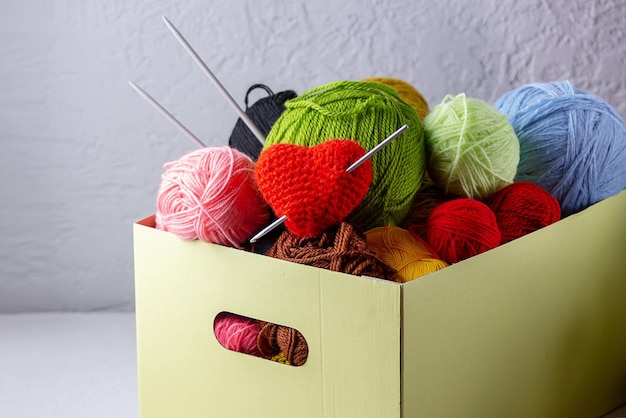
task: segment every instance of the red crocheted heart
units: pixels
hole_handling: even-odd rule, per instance
[[[298,237],[316,237],[328,228],[344,220],[347,216],[361,201],[367,192],[372,179],[372,168],[369,160],[350,173],[344,171],[367,152],[356,141],[343,139],[332,139],[312,147],[289,144],[273,144],[261,152],[255,168],[259,189],[277,216],[287,215],[285,226]]]

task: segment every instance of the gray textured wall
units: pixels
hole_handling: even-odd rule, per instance
[[[239,102],[250,84],[263,81],[275,90],[294,89],[299,93],[326,82],[375,76],[394,76],[409,81],[422,92],[433,107],[448,93],[464,93],[491,102],[508,90],[528,82],[570,79],[574,84],[602,96],[626,116],[626,2],[622,0],[359,1],[355,0],[277,1],[176,1],[140,0],[130,1],[29,0],[4,2],[0,24],[0,312],[56,310],[126,310],[133,309],[132,222],[153,212],[162,164],[196,148],[136,96],[126,82],[131,79],[141,84],[209,145],[225,146],[236,116],[176,42],[159,18],[166,14],[188,38]]]

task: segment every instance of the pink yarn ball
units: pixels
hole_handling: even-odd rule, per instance
[[[176,161],[165,164],[165,169],[157,199],[156,228],[173,233],[183,240],[197,240],[239,248],[252,235],[269,222],[269,207],[259,192],[254,173],[254,162],[246,155],[234,149],[225,146],[204,148],[190,153]]]
[[[255,320],[226,312],[220,312],[217,316],[214,322],[214,333],[217,339],[222,346],[230,350],[238,352],[257,356],[261,356],[257,346],[257,338],[261,330],[259,322]]]

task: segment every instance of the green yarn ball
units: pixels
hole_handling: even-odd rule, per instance
[[[483,199],[512,183],[515,177],[520,156],[519,141],[507,117],[490,104],[480,100],[466,97],[464,93],[454,97],[449,95],[438,105],[431,112],[424,120],[424,132],[428,159],[428,173],[437,186],[449,195],[458,195],[475,199]]]
[[[405,123],[410,128],[372,157],[373,179],[368,192],[362,202],[346,219],[364,231],[378,226],[395,225],[402,221],[410,208],[414,196],[420,187],[426,168],[425,147],[421,122],[415,110],[401,98],[395,90],[381,83],[348,81],[339,81],[315,88],[285,103],[286,109],[273,126],[266,139],[265,148],[278,143],[287,143],[308,146],[313,146],[330,139],[351,139],[356,141],[368,152]]]

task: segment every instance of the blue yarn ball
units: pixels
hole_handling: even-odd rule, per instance
[[[599,97],[573,87],[569,81],[529,84],[506,93],[493,104],[499,111],[508,116],[520,142],[520,160],[515,181],[529,181],[542,187],[553,195],[560,203],[563,217],[577,212],[599,201],[616,194],[626,188],[626,124],[613,108]]]

